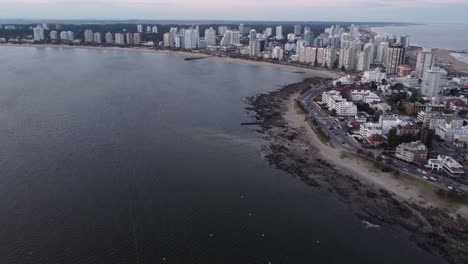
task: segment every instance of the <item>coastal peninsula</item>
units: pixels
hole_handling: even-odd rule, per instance
[[[448,201],[443,201],[435,195],[435,190],[421,182],[416,182],[404,175],[381,172],[374,162],[363,156],[342,150],[340,146],[333,146],[327,143],[318,130],[314,131],[313,126],[307,119],[304,111],[296,101],[300,95],[325,81],[320,78],[311,78],[301,82],[288,85],[276,91],[250,98],[251,106],[247,109],[254,111],[256,121],[261,123],[261,133],[268,143],[263,147],[263,155],[270,164],[299,178],[306,184],[315,188],[323,188],[338,195],[343,201],[356,207],[356,214],[364,221],[378,225],[396,225],[404,227],[412,236],[420,247],[435,254],[440,254],[452,263],[464,263],[468,256],[467,244],[468,236],[464,231],[468,223],[468,215],[467,204],[458,204]]]

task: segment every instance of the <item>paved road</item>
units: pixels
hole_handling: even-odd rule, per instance
[[[345,123],[340,123],[336,118],[331,117],[312,100],[322,94],[332,83],[328,82],[315,86],[299,98],[300,102],[307,111],[308,118],[313,118],[318,122],[321,128],[330,138],[332,145],[337,146],[347,151],[356,152],[363,147],[346,133]],[[396,169],[404,173],[417,178],[426,180],[439,187],[445,188],[452,187],[454,190],[468,194],[468,186],[460,184],[445,176],[427,171],[412,165],[390,157],[384,156],[387,159],[392,159],[391,166]],[[376,156],[382,154],[381,150],[369,149]],[[432,176],[436,180],[430,180]]]

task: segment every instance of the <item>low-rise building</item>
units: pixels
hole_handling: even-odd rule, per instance
[[[380,68],[377,68],[372,70],[364,72],[362,77],[361,80],[362,83],[370,83],[372,82],[379,83],[383,80],[387,78],[387,74],[386,74],[385,70],[384,70]]]
[[[440,155],[435,159],[429,159],[427,166],[433,170],[442,171],[446,174],[452,177],[459,177],[464,175],[465,173],[462,165],[452,158],[452,157]]]
[[[406,114],[410,115],[414,115],[417,114],[422,111],[427,112],[445,112],[445,105],[443,104],[434,104],[430,103],[426,104],[422,104],[418,102],[413,102],[415,103],[407,103],[405,107]]]
[[[322,102],[325,103],[330,111],[335,110],[338,116],[355,116],[357,113],[357,106],[352,102],[347,102],[341,95],[338,91],[334,91],[324,92],[322,95]]]
[[[407,162],[412,163],[422,164],[426,164],[428,155],[428,151],[426,146],[420,141],[416,141],[416,142],[407,143],[403,143],[397,146],[395,154],[396,157]]]
[[[402,126],[413,123],[413,120],[408,117],[391,114],[389,115],[384,115],[380,116],[379,121],[380,127],[382,128],[383,134],[384,135],[386,135],[391,129],[401,125]]]
[[[385,103],[371,103],[370,106],[372,108],[382,112],[383,113],[388,112],[386,111],[391,111],[391,106],[389,104]]]
[[[376,102],[380,102],[381,100],[379,96],[369,90],[355,90],[351,92],[351,99],[353,102],[357,102],[361,101],[369,104],[372,103]]]
[[[435,135],[439,136],[441,140],[445,141],[450,142],[454,141],[456,134],[458,137],[463,136],[468,136],[468,128],[467,126],[463,127],[455,127],[450,124],[447,124],[443,125],[438,125],[435,130]]]
[[[441,112],[427,112],[423,111],[418,113],[418,117],[417,117],[420,122],[422,122],[423,127],[435,130],[437,126],[446,126],[444,125],[449,124],[453,127],[457,128],[463,126],[463,119],[458,116],[451,114],[445,114]]]
[[[397,75],[400,77],[404,77],[410,75],[411,75],[412,72],[412,68],[408,65],[404,64],[399,66],[398,67],[398,71]]]
[[[376,134],[381,135],[383,134],[382,129],[382,128],[378,123],[374,123],[368,122],[360,125],[360,130],[359,132],[362,138],[368,138],[369,136],[376,135]]]

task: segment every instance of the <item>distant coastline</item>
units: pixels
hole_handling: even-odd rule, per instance
[[[344,75],[344,73],[336,70],[314,67],[315,68],[308,67],[304,67],[300,65],[280,63],[274,63],[264,60],[252,60],[248,58],[240,57],[220,57],[198,52],[194,52],[187,50],[154,49],[147,47],[125,47],[103,46],[68,45],[40,44],[18,44],[0,43],[0,47],[12,47],[49,48],[56,48],[77,49],[100,50],[124,51],[152,53],[169,54],[175,54],[186,55],[192,57],[207,57],[224,60],[223,61],[258,65],[267,65],[290,70],[294,72],[308,73],[330,78],[338,78]]]
[[[452,49],[447,49],[441,48],[436,45],[422,45],[419,43],[413,43],[411,46],[416,49],[428,48],[432,48],[437,62],[439,63],[448,70],[455,75],[464,75],[468,74],[468,53],[466,50]],[[389,26],[385,25],[383,26],[362,28],[362,30],[374,36],[378,34],[390,34],[388,33],[384,33],[385,30],[377,30],[377,28],[384,28]],[[407,25],[401,24],[397,25],[389,25],[391,26],[400,27],[404,27],[410,25],[420,25],[422,26],[427,24],[409,24]],[[468,49],[468,45],[466,48]]]

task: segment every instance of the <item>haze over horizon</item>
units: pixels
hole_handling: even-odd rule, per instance
[[[179,0],[51,0],[0,0],[0,19],[143,19],[172,20],[225,20],[290,21],[324,21],[401,22],[468,23],[468,17],[465,12],[468,8],[468,0],[416,0],[412,1],[394,0],[331,0],[324,2],[316,0],[295,0],[286,2],[281,0],[259,0],[255,1],[241,0],[234,1],[222,0],[201,0],[195,1]]]

